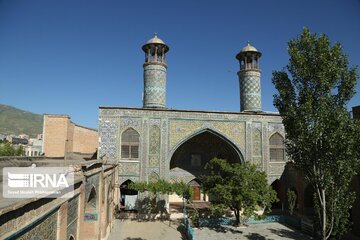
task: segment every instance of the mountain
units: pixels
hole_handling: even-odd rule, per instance
[[[43,127],[43,116],[39,114],[35,114],[30,112],[15,108],[11,106],[0,104],[0,134],[6,134],[4,135],[13,134],[17,135],[25,133],[31,137],[36,137],[36,135],[42,133]]]

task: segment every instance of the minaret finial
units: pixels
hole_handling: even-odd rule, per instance
[[[247,40],[247,45],[250,46],[250,42],[251,41]]]
[[[154,32],[154,37],[157,38],[157,34],[158,33]]]

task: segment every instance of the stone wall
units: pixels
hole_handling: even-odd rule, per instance
[[[75,124],[71,121],[69,116],[65,115],[49,115],[45,114],[44,116],[43,139],[44,137],[43,147],[43,151],[47,157],[64,157],[66,153],[70,153],[74,152],[78,153],[87,154],[95,153],[97,148],[98,139],[98,135],[97,130],[84,127]]]

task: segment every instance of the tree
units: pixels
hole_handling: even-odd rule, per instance
[[[18,148],[15,148],[10,142],[6,141],[3,142],[5,143],[1,143],[0,146],[0,156],[19,156],[23,155],[24,150],[23,146],[19,146]]]
[[[291,215],[292,215],[296,205],[296,201],[297,197],[296,192],[294,190],[288,189],[287,194],[289,206],[289,211]]]
[[[216,207],[225,208],[229,208],[234,212],[236,219],[235,225],[241,224],[241,210],[246,217],[257,216],[256,211],[258,207],[268,209],[275,200],[276,202],[276,193],[267,182],[267,178],[265,173],[257,170],[256,166],[248,163],[240,164],[238,163],[232,164],[225,160],[215,158],[206,164],[205,168],[209,171],[209,174],[201,177],[202,185],[205,192],[213,199],[212,204]]]
[[[190,199],[192,194],[192,190],[190,186],[185,183],[181,182],[176,182],[172,183],[165,181],[167,180],[160,179],[160,180],[153,182],[134,182],[129,185],[129,188],[135,190],[142,192],[148,191],[149,192],[155,194],[160,193],[164,194],[168,194],[175,193],[181,197],[186,199]]]
[[[349,185],[356,172],[359,156],[359,124],[351,118],[346,105],[355,93],[355,87],[358,76],[356,67],[349,67],[347,56],[342,51],[340,43],[330,44],[329,38],[325,35],[317,35],[304,28],[303,33],[296,38],[289,41],[288,46],[288,51],[290,58],[288,65],[281,71],[274,71],[272,80],[278,92],[274,97],[274,103],[283,119],[286,132],[285,144],[287,153],[294,165],[315,188],[314,198],[316,215],[315,222],[321,238],[338,237],[342,235],[347,231],[349,215],[349,209],[354,200],[354,193],[350,191]]]
[[[159,201],[158,196],[157,198],[158,193],[165,194],[170,194],[175,193],[181,197],[185,200],[189,200],[192,195],[192,191],[191,187],[187,184],[182,182],[176,182],[172,183],[162,179],[154,182],[140,182],[130,183],[129,188],[141,192],[147,192],[149,193],[145,207],[146,211],[151,212],[156,212],[160,211],[161,213],[165,212],[164,206],[159,206],[159,203],[164,205],[166,203],[163,201]]]

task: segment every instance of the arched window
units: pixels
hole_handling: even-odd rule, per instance
[[[122,144],[121,145],[121,158],[124,159],[138,159],[139,155],[139,135],[137,131],[132,128],[130,128],[123,132],[121,139]]]
[[[87,212],[91,212],[96,211],[96,198],[97,200],[95,188],[94,187],[92,188],[87,201],[85,207],[85,211]]]
[[[270,149],[270,162],[274,162],[285,161],[285,154],[284,139],[279,133],[275,133],[275,134],[271,136],[269,143]]]
[[[149,175],[148,180],[150,182],[157,182],[159,179],[158,173],[157,175],[155,172],[153,172]]]

